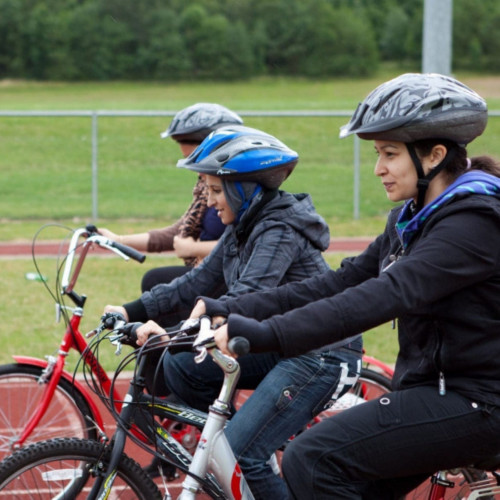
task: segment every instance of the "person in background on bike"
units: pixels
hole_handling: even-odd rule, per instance
[[[166,266],[149,270],[142,279],[141,292],[149,290],[158,283],[167,283],[199,264],[212,250],[226,228],[217,216],[215,210],[207,206],[207,188],[201,175],[199,177],[193,191],[192,202],[182,217],[171,226],[142,233],[126,235],[118,235],[104,228],[99,229],[100,233],[111,239],[135,248],[140,251],[154,252],[175,251],[176,255],[185,261],[185,266]],[[213,103],[197,103],[178,112],[174,117],[168,128],[161,134],[162,138],[170,137],[177,142],[184,157],[188,156],[212,131],[221,126],[233,124],[242,124],[243,120],[234,112],[221,105]]]
[[[168,285],[158,285],[139,299],[122,307],[107,306],[105,312],[121,312],[131,321],[154,320],[170,309],[184,309],[188,316],[200,294],[209,294],[222,282],[226,283],[228,291],[220,300],[225,300],[314,275],[324,274],[329,268],[321,253],[329,246],[329,230],[323,219],[315,212],[309,195],[288,193],[277,189],[294,169],[299,156],[277,139],[262,132],[237,126],[219,129],[206,139],[187,159],[179,161],[178,166],[206,175],[209,192],[208,205],[214,206],[227,228],[213,252],[197,267]],[[256,389],[233,418],[228,429],[230,442],[254,496],[259,499],[286,498],[286,487],[269,463],[273,453],[335,399],[349,389],[356,380],[361,368],[362,342],[360,335],[336,345],[328,345],[294,358],[284,359],[276,353],[252,354],[240,357],[241,373],[239,389]],[[208,357],[202,364],[196,364],[192,353],[166,354],[164,360],[165,382],[172,393],[193,407],[206,411],[220,392],[223,376],[222,371]],[[156,323],[149,321],[137,331],[142,344],[150,333],[165,333]]]
[[[397,319],[399,348],[393,381],[393,392],[340,413],[319,423],[293,440],[284,453],[282,469],[293,499],[390,499],[402,497],[435,471],[467,466],[489,455],[496,455],[500,448],[500,165],[488,156],[467,158],[466,146],[485,130],[487,119],[487,104],[477,93],[453,78],[436,74],[404,74],[377,87],[359,106],[348,124],[341,128],[341,138],[356,133],[361,139],[373,140],[378,158],[374,169],[391,201],[404,203],[390,212],[385,231],[358,257],[345,259],[340,268],[303,281],[225,301],[200,300],[193,315],[227,316],[227,322],[214,333],[220,348],[225,351],[228,339],[239,335],[249,339],[252,353],[278,352],[289,358]]]

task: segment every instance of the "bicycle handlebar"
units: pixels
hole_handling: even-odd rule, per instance
[[[131,258],[141,263],[145,262],[146,256],[135,249],[131,247],[112,240],[106,238],[99,234],[96,226],[90,224],[86,226],[86,230],[89,234],[89,239],[103,247],[117,250],[126,256]]]
[[[142,263],[147,257],[133,248],[111,240],[97,233],[97,228],[93,225],[89,225],[84,228],[80,228],[74,231],[73,235],[70,242],[61,282],[62,291],[66,289],[70,283],[70,278],[73,267],[73,263],[79,243],[80,236],[87,237],[83,245],[94,243],[115,253],[126,260],[130,258]],[[76,281],[76,276],[73,280]]]
[[[135,322],[131,323],[127,323],[124,317],[119,313],[105,313],[101,318],[101,325],[91,333],[99,333],[105,329],[113,330],[117,333],[118,337],[114,337],[112,341],[132,345],[136,345],[137,337],[137,329],[144,323]],[[184,335],[187,330],[181,330],[178,338],[172,338],[172,345],[175,351],[175,342],[181,343],[191,343],[191,350],[200,352],[207,349],[217,348],[216,347],[211,326],[211,321],[209,317],[205,316],[199,319],[201,320],[191,322],[188,328],[192,330],[198,330],[196,338],[190,340]],[[250,349],[250,343],[246,338],[242,337],[231,338],[228,344],[228,349],[234,356],[241,356],[249,353]],[[182,348],[179,352],[184,351]]]
[[[235,355],[240,356],[250,353],[250,344],[247,338],[241,337],[235,337],[230,339],[228,345],[228,350]]]
[[[127,256],[141,263],[145,261],[146,257],[145,255],[133,248],[111,240],[107,240],[108,244],[120,251]]]

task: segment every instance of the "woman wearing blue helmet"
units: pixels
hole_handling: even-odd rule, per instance
[[[226,300],[326,272],[329,267],[321,255],[330,242],[327,224],[315,211],[308,195],[288,193],[277,189],[297,165],[298,155],[279,140],[263,132],[245,127],[234,126],[217,129],[188,158],[179,161],[178,165],[205,175],[209,191],[207,204],[214,207],[227,227],[217,246],[201,265],[168,285],[158,285],[139,299],[122,307],[108,306],[106,311],[121,311],[132,321],[154,320],[170,310],[183,310],[188,316],[199,295],[212,295],[221,283],[226,283],[228,292],[218,300]],[[231,420],[226,432],[254,496],[260,499],[283,498],[287,495],[285,485],[269,463],[272,454],[315,415],[331,404],[331,400],[347,391],[356,378],[361,366],[361,337],[356,337],[349,341],[344,341],[340,349],[330,345],[291,359],[283,359],[276,353],[242,356],[240,360],[242,371],[238,387],[256,390]],[[194,407],[206,411],[217,395],[222,383],[222,372],[211,360],[196,364],[191,353],[165,354],[164,361],[165,382],[172,393]],[[137,333],[142,344],[150,333],[164,332],[157,324],[148,321]]]

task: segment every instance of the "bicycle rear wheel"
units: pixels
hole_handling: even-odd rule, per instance
[[[391,391],[391,380],[382,374],[369,368],[362,368],[360,376],[354,386],[345,394],[334,403],[332,407],[322,412],[318,417],[321,419],[327,418],[353,406],[357,405],[370,400],[375,399]]]
[[[431,479],[427,480],[405,497],[406,500],[428,500],[432,498],[437,498],[445,500],[461,500],[471,498],[479,498],[483,500],[496,500],[498,493],[498,487],[492,491],[491,487],[497,486],[497,480],[489,477],[486,471],[473,468],[463,468],[450,471],[446,471],[446,480],[450,482],[450,486],[445,489],[441,496],[431,496],[431,492],[436,495],[435,487],[432,482]],[[477,496],[471,494],[476,491]]]
[[[95,441],[78,439],[61,438],[36,443],[18,451],[4,460],[0,465],[0,499],[14,499],[23,500],[34,499],[41,500],[58,499],[77,500],[86,499],[97,475],[106,470],[111,449]],[[162,500],[162,495],[154,483],[138,464],[126,455],[122,455],[111,493],[108,498],[127,500]]]
[[[20,364],[0,365],[0,460],[12,452],[12,444],[19,437],[37,408],[46,386],[37,382],[43,370],[36,366]],[[46,413],[28,438],[25,444],[57,437],[76,437],[90,439],[97,439],[97,433],[92,412],[86,400],[70,382],[61,378]]]

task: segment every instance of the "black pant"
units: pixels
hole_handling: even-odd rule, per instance
[[[188,266],[166,266],[149,270],[144,275],[141,284],[141,290],[143,293],[150,290],[156,285],[164,283],[169,283],[178,277],[188,272],[192,268]],[[148,354],[148,364],[145,375],[146,383],[149,392],[152,392],[154,386],[154,393],[159,396],[168,394],[169,392],[164,382],[161,364],[159,364],[160,358],[164,349],[159,349]],[[162,327],[171,327],[176,325],[189,316],[190,310],[184,311],[174,311],[161,317],[158,322]]]
[[[141,284],[141,291],[143,292],[148,291],[158,284],[169,283],[178,277],[186,273],[193,268],[189,266],[165,266],[151,269],[144,274]]]
[[[378,399],[356,406],[318,424],[296,438],[287,447],[283,456],[282,469],[292,498],[300,500],[337,499],[368,499],[379,500],[400,498],[414,488],[434,472],[460,466],[467,466],[500,450],[500,408],[473,402],[456,393],[450,391],[444,396],[440,396],[436,387],[418,387],[388,394]]]

